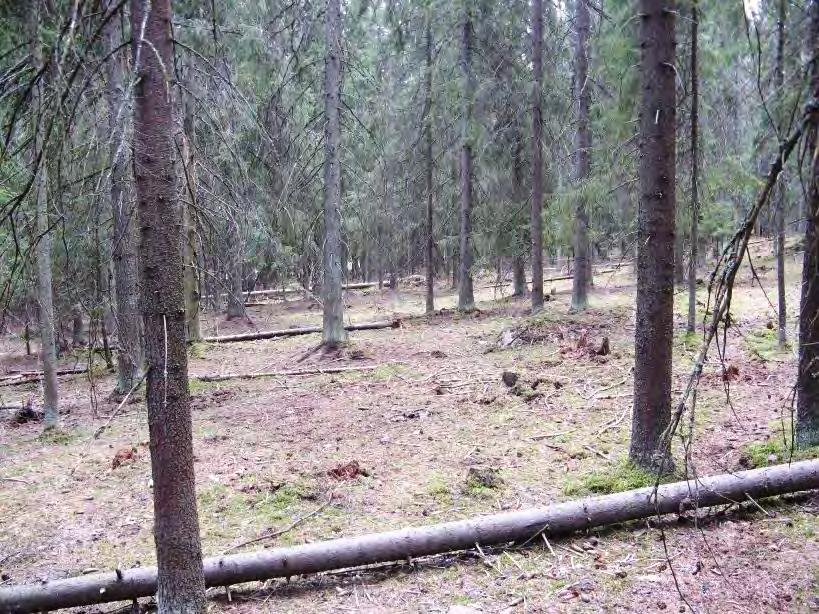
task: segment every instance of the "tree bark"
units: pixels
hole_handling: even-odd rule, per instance
[[[323,262],[324,272],[322,291],[324,303],[323,318],[323,344],[331,348],[347,341],[347,336],[343,321],[344,311],[342,292],[342,273],[340,260],[341,240],[341,206],[340,129],[341,17],[339,0],[327,0],[325,30],[326,55],[325,62],[325,150],[324,173],[324,212],[325,238],[323,250]]]
[[[172,15],[170,0],[153,0],[147,15],[143,12],[146,6],[142,0],[131,0],[131,31],[141,33],[144,18],[144,42],[135,33],[134,58],[137,75],[134,136],[135,176],[141,231],[140,276],[142,313],[146,340],[147,398],[154,504],[154,530],[158,568],[157,601],[160,614],[205,614],[204,581],[196,499],[185,327],[182,216],[177,192],[172,139],[173,119],[165,68],[173,66]]]
[[[113,261],[115,300],[115,323],[118,347],[116,392],[126,394],[139,379],[143,360],[143,349],[138,300],[138,265],[136,227],[136,209],[129,190],[130,148],[126,141],[131,117],[124,87],[125,60],[120,53],[105,61],[105,97],[108,110],[108,132],[111,140],[109,154],[111,168],[110,172],[109,201],[113,224],[111,252]],[[112,53],[123,40],[120,18],[114,17],[107,22],[103,37],[105,53]],[[106,10],[112,10],[117,3],[113,0],[106,0]]]
[[[799,363],[797,379],[796,446],[802,448],[819,444],[819,159],[814,155],[810,155],[811,165],[809,174],[808,201],[805,206],[806,224],[804,247],[799,324]],[[811,50],[819,49],[819,1],[814,0],[809,4]],[[819,142],[819,113],[814,109],[809,126],[807,138],[807,152],[815,152]],[[814,54],[811,69],[811,92],[819,92],[819,63]]]
[[[77,348],[86,346],[88,342],[88,330],[85,324],[85,320],[83,314],[81,304],[75,304],[72,308],[71,314],[72,316],[72,347]]]
[[[787,342],[787,310],[785,288],[786,284],[785,273],[785,194],[786,182],[784,176],[780,176],[774,195],[775,199],[774,207],[775,225],[775,251],[777,278],[777,288],[778,340],[780,347],[784,347]],[[774,75],[775,99],[780,100],[784,97],[783,87],[784,83],[784,72],[785,30],[787,14],[786,0],[778,0],[777,39],[776,64]],[[782,107],[779,103],[777,117],[780,127],[784,126]]]
[[[429,0],[425,5],[425,76],[426,106],[425,129],[426,133],[425,152],[425,167],[427,200],[426,207],[426,230],[425,253],[426,282],[425,305],[425,310],[428,315],[434,313],[434,269],[433,250],[434,246],[433,191],[433,157],[432,92],[432,74],[433,66],[432,47],[433,43],[431,23],[432,17],[432,10]]]
[[[51,249],[51,240],[48,207],[48,184],[43,129],[40,122],[44,97],[44,75],[32,88],[32,103],[34,127],[34,134],[32,156],[35,176],[33,186],[36,211],[36,225],[38,240],[35,247],[37,274],[37,295],[39,307],[40,341],[41,347],[40,352],[43,371],[44,404],[43,408],[45,431],[59,427],[59,395],[55,368],[57,357],[55,333],[55,318],[53,302]],[[39,30],[41,0],[31,0],[28,24],[32,58],[38,71],[44,62]]]
[[[195,122],[194,97],[188,92],[193,86],[192,79],[188,78],[186,91],[181,93],[183,116],[181,139],[181,161],[188,203],[183,202],[183,226],[184,230],[183,245],[184,280],[187,341],[192,342],[200,341],[202,337],[201,328],[199,282],[197,270],[197,238],[191,208],[197,205]]]
[[[526,295],[527,285],[525,267],[523,256],[519,255],[515,255],[513,261],[513,296],[522,297]]]
[[[675,241],[674,254],[675,258],[674,263],[674,277],[675,285],[682,285],[686,279],[686,271],[684,253],[685,250],[684,237],[681,231],[678,231],[675,235]]]
[[[241,221],[237,211],[235,219],[228,219],[228,232],[230,239],[230,251],[228,277],[227,310],[227,320],[245,316],[243,290],[243,253]]]
[[[590,175],[591,133],[590,119],[591,105],[591,89],[588,82],[588,44],[590,29],[590,13],[586,0],[576,0],[576,37],[574,77],[575,97],[577,108],[577,129],[575,135],[575,179],[578,195],[576,202],[574,221],[574,272],[572,302],[572,310],[577,311],[585,310],[588,305],[588,291],[591,275],[591,264],[589,256],[589,220],[584,193],[584,187]]]
[[[513,206],[516,212],[522,210],[526,199],[526,194],[524,186],[523,167],[524,141],[522,131],[522,126],[514,119],[513,137],[512,194]],[[513,297],[525,297],[527,290],[527,284],[525,266],[525,253],[529,244],[529,237],[524,224],[514,224],[521,236],[515,238],[515,247],[512,260],[513,278]]]
[[[675,215],[675,131],[676,127],[675,38],[675,0],[639,0],[642,95],[640,114],[640,146],[637,282],[634,387],[634,402],[630,452],[630,458],[635,464],[654,469],[664,463],[665,469],[670,469],[670,455],[662,446],[661,436],[670,420],[672,363]]]
[[[534,86],[533,90],[532,163],[531,241],[532,265],[532,286],[531,303],[533,312],[539,311],[543,306],[543,242],[542,219],[543,183],[543,158],[542,145],[543,129],[542,106],[543,80],[542,48],[543,40],[543,0],[532,0],[532,65]]]
[[[463,83],[462,87],[460,175],[460,264],[458,310],[469,311],[475,309],[472,272],[473,259],[472,222],[473,193],[472,188],[472,144],[473,140],[472,129],[472,116],[476,84],[473,73],[472,61],[473,27],[470,1],[466,0],[463,6],[463,19],[461,37],[460,61],[461,75]]]
[[[533,543],[541,534],[553,538],[608,525],[668,514],[682,514],[701,508],[723,505],[727,502],[745,502],[819,488],[819,461],[814,460],[660,485],[635,490],[555,504],[543,507],[481,516],[457,521],[313,543],[210,558],[203,561],[207,586],[224,586],[279,577],[287,577],[409,559],[484,546]],[[9,614],[22,614],[151,596],[157,589],[157,568],[145,567],[114,572],[100,573],[34,584],[0,587],[0,610]]]
[[[690,57],[691,85],[691,105],[690,128],[691,150],[691,195],[690,218],[690,245],[688,275],[688,312],[687,331],[692,334],[696,329],[696,276],[697,272],[699,232],[698,228],[700,211],[699,206],[699,139],[698,133],[699,111],[698,45],[698,31],[699,21],[698,0],[691,0],[691,53]]]

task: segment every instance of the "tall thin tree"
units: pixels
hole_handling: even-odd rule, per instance
[[[699,17],[698,0],[691,0],[691,32],[690,70],[691,88],[690,142],[691,184],[690,224],[690,245],[688,273],[688,310],[687,331],[692,334],[696,328],[696,281],[699,241],[699,218],[700,214],[699,201],[699,89],[698,62],[698,35]]]
[[[674,254],[675,224],[675,139],[676,122],[675,19],[675,0],[640,0],[638,8],[640,21],[639,36],[641,82],[639,189],[637,284],[633,418],[629,459],[638,465],[655,468],[664,463],[667,469],[670,462],[662,445],[662,434],[670,420],[673,324]]]
[[[425,155],[426,203],[426,229],[425,252],[426,284],[426,314],[434,313],[434,276],[433,193],[433,173],[434,169],[433,154],[432,96],[433,58],[432,17],[431,0],[427,0],[425,4],[425,128]]]
[[[199,342],[202,338],[200,312],[200,304],[199,281],[197,271],[197,247],[196,230],[192,212],[198,206],[195,116],[194,97],[190,92],[195,85],[190,77],[190,68],[185,73],[187,84],[181,95],[182,101],[182,129],[179,135],[182,175],[184,182],[183,194],[188,198],[183,203],[183,222],[184,226],[183,249],[185,295],[186,331],[188,342]]]
[[[532,142],[532,184],[531,225],[532,277],[532,291],[531,302],[533,311],[539,311],[543,306],[543,242],[542,219],[543,184],[543,152],[542,148],[543,128],[542,103],[543,87],[543,65],[542,60],[543,30],[543,0],[532,0],[532,62],[533,78],[532,107],[533,111]]]
[[[472,118],[476,85],[472,64],[473,26],[471,1],[465,0],[463,8],[463,20],[461,30],[460,64],[462,81],[461,141],[460,164],[460,267],[458,309],[471,312],[475,306],[473,288],[472,266],[474,257],[472,231],[473,185],[473,149]]]
[[[326,0],[325,39],[326,48],[324,89],[325,109],[324,211],[325,239],[323,249],[323,265],[324,271],[322,289],[324,303],[323,318],[323,345],[330,347],[346,342],[347,336],[343,321],[344,307],[342,292],[343,276],[341,262],[341,202],[340,133],[341,23],[340,0]]]
[[[819,444],[819,159],[814,155],[809,155],[810,167],[808,175],[810,179],[805,206],[805,234],[799,324],[799,360],[797,380],[796,437],[796,446],[802,448]],[[810,49],[819,50],[819,0],[811,0],[809,7]],[[819,142],[819,112],[814,110],[808,133],[808,152],[815,152]],[[819,92],[819,61],[813,53],[811,68],[811,92]]]
[[[147,400],[154,502],[154,531],[158,570],[158,611],[162,614],[204,614],[206,606],[196,497],[185,325],[182,218],[174,170],[173,122],[167,70],[173,66],[172,11],[170,0],[131,0],[131,30],[134,34],[133,48],[137,82],[135,94],[134,143],[135,180],[141,234],[140,261],[141,305],[146,343]]]
[[[130,101],[125,100],[124,76],[125,72],[125,59],[116,49],[123,42],[121,20],[118,15],[109,19],[103,33],[103,44],[106,55],[112,56],[104,63],[105,79],[105,96],[108,113],[108,123],[110,171],[110,181],[108,196],[112,219],[111,252],[112,256],[115,294],[115,323],[119,350],[117,354],[117,392],[124,394],[131,390],[138,380],[143,358],[142,342],[139,310],[136,206],[131,198],[130,179],[130,148],[126,142],[131,119]],[[117,3],[113,0],[106,0],[106,11],[116,10]]]
[[[588,233],[589,219],[584,191],[584,184],[590,176],[591,136],[590,116],[591,112],[591,90],[588,80],[588,51],[590,27],[590,12],[586,0],[576,0],[576,39],[574,65],[574,77],[575,99],[577,110],[577,124],[574,147],[575,178],[578,195],[576,199],[574,221],[574,260],[572,309],[576,311],[585,310],[588,305],[588,291],[591,273],[589,257],[589,238]]]
[[[786,185],[784,176],[779,178],[774,195],[775,233],[775,252],[777,276],[777,289],[778,341],[780,346],[785,346],[787,339],[787,310],[785,288],[786,284],[785,263],[785,199]],[[784,83],[785,44],[787,11],[786,0],[777,0],[777,37],[776,60],[774,76],[775,97],[780,100],[784,99],[783,87]],[[777,115],[777,121],[783,126],[781,109],[785,105],[779,104],[780,111]]]
[[[39,307],[41,358],[43,373],[44,403],[44,429],[49,430],[59,427],[59,398],[56,369],[55,315],[53,301],[51,239],[48,206],[48,179],[46,165],[44,132],[42,124],[47,71],[41,76],[32,89],[32,110],[33,124],[32,157],[35,175],[33,185],[36,215],[37,244],[35,250],[37,273],[37,296]],[[42,45],[40,34],[40,20],[41,0],[31,0],[28,25],[32,59],[38,72],[44,64]]]

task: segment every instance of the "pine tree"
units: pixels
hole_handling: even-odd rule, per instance
[[[675,133],[676,129],[675,24],[676,9],[674,0],[639,0],[640,26],[639,37],[642,96],[640,110],[640,154],[639,173],[640,195],[637,242],[638,247],[634,385],[634,404],[630,450],[630,461],[645,467],[671,466],[661,435],[670,421],[672,362],[675,213]]]
[[[141,305],[146,341],[147,399],[154,503],[154,536],[157,554],[158,576],[157,602],[159,614],[204,614],[206,607],[195,486],[184,301],[182,214],[177,192],[172,135],[173,118],[165,67],[173,66],[172,13],[170,0],[153,0],[146,16],[143,0],[131,0],[131,32],[141,33],[144,18],[144,40],[136,36],[134,42],[134,63],[139,77],[135,94],[134,146],[135,181],[141,232],[140,261]]]

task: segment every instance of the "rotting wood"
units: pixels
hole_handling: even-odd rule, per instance
[[[665,514],[678,514],[698,508],[742,502],[819,488],[819,459],[661,485],[608,495],[576,500],[544,507],[484,516],[458,521],[301,545],[205,559],[204,568],[207,586],[220,586],[350,568],[474,548],[476,544],[486,546],[512,543],[527,544],[543,536],[548,537]],[[0,587],[0,614],[17,614],[127,600],[154,595],[157,585],[156,567],[144,567],[32,584]]]
[[[253,333],[245,333],[233,335],[205,337],[203,341],[209,343],[225,343],[246,341],[261,340],[274,338],[309,334],[322,333],[322,326],[315,326],[313,327],[307,327],[287,329],[264,331]],[[400,320],[391,320],[387,321],[379,321],[345,326],[346,330],[351,331],[370,330],[390,328],[399,328],[401,324]]]
[[[237,373],[193,375],[189,378],[204,382],[216,382],[237,379],[250,379],[270,377],[278,377],[301,376],[367,371],[377,369],[379,365],[371,365],[367,366],[345,367],[331,367],[291,370],[248,373]]]

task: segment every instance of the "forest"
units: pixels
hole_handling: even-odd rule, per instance
[[[566,612],[819,612],[819,0],[0,0],[0,614],[69,610],[89,614],[248,612],[515,614]]]

